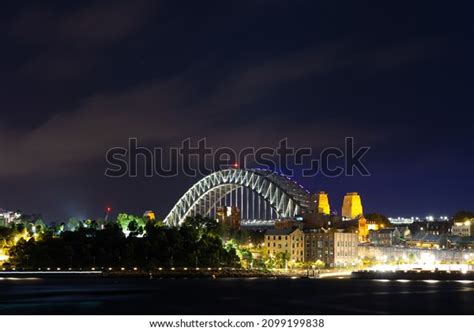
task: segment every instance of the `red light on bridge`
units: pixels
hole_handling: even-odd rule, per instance
[[[234,168],[239,168],[239,165],[236,161],[233,165]]]
[[[112,209],[110,208],[112,207],[107,207],[106,209],[107,213],[110,213]]]

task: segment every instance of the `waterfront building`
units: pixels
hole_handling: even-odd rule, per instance
[[[413,236],[419,233],[421,233],[436,235],[447,235],[451,234],[451,223],[447,221],[418,221],[420,222],[415,222],[409,225],[408,226]]]
[[[367,220],[363,216],[356,219],[342,221],[341,219],[329,221],[326,229],[336,230],[337,231],[349,233],[353,233],[357,234],[360,243],[367,242],[368,240],[369,231],[367,225]]]
[[[460,222],[455,222],[452,227],[451,231],[452,235],[459,236],[466,236],[464,237],[474,236],[474,219],[464,221]]]
[[[264,241],[265,253],[269,256],[273,257],[280,253],[284,253],[288,255],[290,261],[299,262],[304,262],[304,234],[302,230],[298,228],[285,228],[283,229],[273,229],[267,230],[265,234]]]
[[[342,208],[341,216],[345,219],[346,219],[350,220],[355,219],[363,215],[363,209],[361,201],[359,194],[355,192],[350,192],[352,193],[347,193],[344,197]]]
[[[401,241],[404,242],[408,239],[411,238],[411,232],[408,226],[395,226],[398,230],[400,234]]]
[[[429,233],[419,232],[406,241],[407,246],[410,247],[424,248],[433,249],[442,249],[446,248],[447,244],[448,236],[446,235],[438,235]]]
[[[474,250],[474,236],[449,236],[447,240],[448,247],[450,248],[454,248],[460,250]]]
[[[358,235],[355,233],[347,232],[343,232],[335,230],[326,231],[322,230],[310,230],[305,232],[305,262],[312,262],[320,260],[325,263],[326,267],[340,267],[352,265],[358,258]]]
[[[369,230],[369,242],[375,245],[385,246],[389,246],[398,245],[401,243],[401,235],[400,231],[396,228],[385,228],[375,231],[371,230],[370,232]]]
[[[375,260],[396,261],[407,261],[411,263],[422,260],[425,255],[432,255],[436,261],[445,261],[466,262],[465,257],[467,253],[464,251],[456,249],[432,249],[417,247],[384,246],[378,246],[367,244],[361,244],[358,248],[359,259],[364,259],[366,258]]]

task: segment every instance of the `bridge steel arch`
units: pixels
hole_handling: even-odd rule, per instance
[[[310,193],[301,186],[287,177],[280,175],[268,170],[254,169],[226,169],[220,171],[214,172],[195,183],[178,201],[166,217],[163,223],[173,226],[178,226],[189,216],[196,211],[203,211],[205,215],[215,208],[217,203],[229,193],[242,187],[254,192],[267,201],[275,211],[278,217],[291,217],[309,211],[311,204]]]

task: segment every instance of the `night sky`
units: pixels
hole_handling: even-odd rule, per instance
[[[294,147],[310,146],[318,150],[331,146],[342,146],[347,135],[354,137],[356,146],[371,146],[365,160],[371,176],[305,178],[300,182],[312,191],[327,190],[333,209],[339,210],[344,192],[359,191],[366,211],[376,211],[392,216],[449,215],[460,209],[473,209],[474,196],[473,155],[473,63],[474,55],[472,10],[454,3],[426,1],[393,2],[282,0],[195,1],[165,0],[133,1],[4,1],[0,13],[0,26],[2,31],[0,93],[1,208],[42,214],[48,222],[70,217],[103,217],[105,206],[111,205],[114,210],[140,214],[152,208],[161,218],[197,178],[108,178],[104,176],[106,151],[113,146],[126,146],[129,137],[136,137],[146,146],[178,146],[183,138],[206,138],[212,147],[274,146],[285,136]]]

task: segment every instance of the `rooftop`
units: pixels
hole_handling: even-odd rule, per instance
[[[296,228],[286,228],[282,229],[270,229],[265,232],[265,235],[289,235],[298,229]]]

